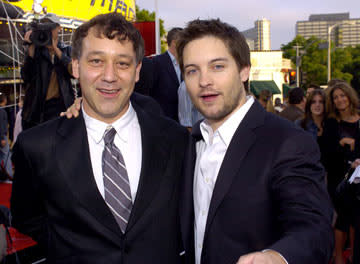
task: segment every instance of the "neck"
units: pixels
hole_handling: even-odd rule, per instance
[[[214,120],[206,119],[208,123],[214,132],[227,120],[239,109],[245,104],[246,100],[246,96],[243,96],[240,101],[237,107],[232,110],[232,112],[231,112],[224,117],[223,118]]]
[[[301,104],[294,104],[294,106],[295,106],[301,110],[302,111],[304,111],[303,105]]]
[[[323,115],[312,115],[312,118],[315,124],[319,127],[321,127],[321,124],[323,120]]]
[[[341,120],[346,120],[344,121],[351,119],[351,115],[352,117],[351,113],[350,108],[347,108],[341,111],[339,111],[340,116]]]

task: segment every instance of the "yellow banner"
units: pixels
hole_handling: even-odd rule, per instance
[[[130,21],[135,20],[135,0],[44,0],[41,7],[46,8],[48,13],[54,13],[61,17],[72,18],[80,20],[88,20],[97,15],[102,13],[117,12],[123,14],[126,19]],[[6,3],[12,4],[19,7],[26,12],[32,12],[33,0],[0,0]]]

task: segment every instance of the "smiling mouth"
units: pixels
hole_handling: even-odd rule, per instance
[[[106,97],[113,97],[115,96],[119,93],[121,89],[110,89],[112,90],[97,88],[97,91],[102,95]]]

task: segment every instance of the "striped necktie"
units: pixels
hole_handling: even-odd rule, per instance
[[[114,139],[116,132],[115,128],[109,127],[105,132],[104,139],[105,145],[102,157],[103,176],[105,193],[105,201],[110,209],[120,227],[122,232],[125,233],[126,228],[132,207],[131,192],[126,168],[123,157],[119,149],[114,145]]]

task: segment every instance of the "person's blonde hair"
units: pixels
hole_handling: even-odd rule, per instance
[[[333,99],[333,95],[334,91],[338,89],[342,90],[349,100],[350,107],[350,111],[351,115],[354,115],[358,113],[359,99],[357,93],[348,83],[344,82],[339,82],[328,88],[326,100],[326,104],[327,116],[330,117],[338,119],[336,120],[341,120],[340,114],[335,105]]]

